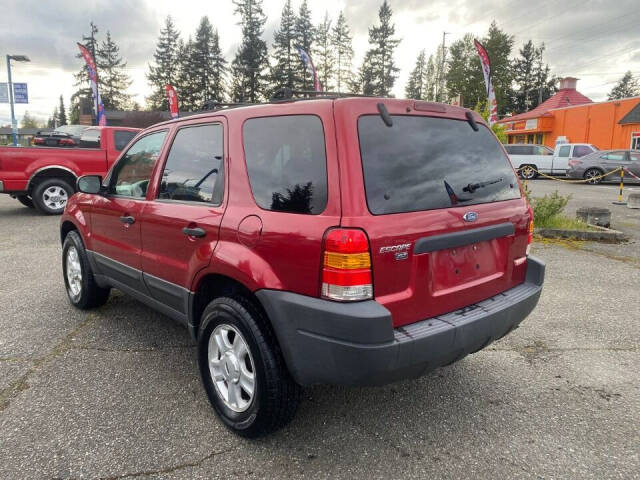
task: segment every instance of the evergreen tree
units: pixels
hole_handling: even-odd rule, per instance
[[[214,30],[207,16],[201,19],[190,53],[191,62],[191,78],[193,90],[193,100],[197,108],[201,108],[205,101],[210,100],[221,102],[225,100],[225,89],[226,63],[220,47],[218,31]]]
[[[270,69],[271,95],[280,88],[286,87],[293,89],[301,81],[298,76],[298,64],[300,61],[295,43],[296,39],[295,34],[295,14],[291,5],[291,0],[287,0],[282,11],[280,25],[279,29],[275,31],[272,56],[275,62]]]
[[[154,64],[149,66],[147,75],[147,79],[153,90],[152,94],[146,99],[150,109],[168,111],[168,101],[166,93],[166,84],[176,85],[179,72],[178,44],[180,36],[180,32],[176,29],[171,16],[166,16],[164,28],[161,29],[160,34],[154,55]]]
[[[611,91],[608,96],[608,100],[614,100],[632,97],[640,95],[640,87],[636,78],[632,75],[631,71],[627,71],[614,87]]]
[[[314,54],[315,64],[320,81],[325,91],[332,91],[333,87],[332,80],[335,73],[335,58],[332,37],[331,21],[327,12],[322,23],[316,29],[316,34]]]
[[[92,93],[85,61],[80,53],[76,53],[76,58],[79,58],[82,64],[80,70],[74,76],[75,81],[74,86],[76,90],[71,97],[70,121],[73,125],[79,123],[80,109],[80,98],[92,98]],[[96,36],[99,30],[91,20],[90,25],[90,31],[88,35],[83,35],[80,43],[86,47],[91,54],[95,62],[98,43]],[[101,78],[98,75],[98,83],[100,87]]]
[[[46,125],[48,129],[54,129],[57,125],[56,126],[58,119],[59,115],[57,106],[55,106],[52,115],[48,118],[47,123],[47,125]]]
[[[59,100],[59,107],[57,107],[57,112],[54,111],[54,118],[56,118],[58,123],[58,126],[67,125],[67,119],[66,112],[62,95],[60,95]]]
[[[300,6],[299,13],[295,22],[295,46],[301,48],[310,55],[312,54],[313,39],[315,35],[315,31],[311,19],[311,13],[308,5],[307,0],[303,0]],[[296,89],[309,90],[313,90],[313,80],[300,56],[298,55],[297,69],[298,75],[301,81],[296,85]]]
[[[131,95],[125,93],[132,82],[125,70],[127,64],[119,54],[119,48],[112,38],[108,30],[106,36],[98,48],[96,63],[98,70],[98,78],[100,79],[101,87],[99,91],[105,110],[124,110],[128,108],[131,102]]]
[[[510,59],[515,37],[506,33],[498,27],[494,20],[490,26],[487,35],[482,41],[489,55],[491,62],[491,79],[495,90],[499,116],[503,115],[507,112],[512,111],[511,100],[513,96],[512,84],[513,80],[513,74],[512,63]],[[480,65],[479,58],[477,58],[477,65]]]
[[[376,78],[372,59],[373,55],[372,51],[367,51],[357,76],[352,83],[350,88],[353,93],[372,96],[377,95],[376,90]]]
[[[37,128],[40,126],[36,118],[31,115],[28,111],[25,111],[21,121],[21,128]]]
[[[516,112],[523,112],[535,108],[538,104],[547,99],[556,91],[555,85],[557,80],[550,76],[550,70],[549,66],[544,64],[543,57],[545,46],[536,47],[530,39],[519,51],[519,56],[512,61],[513,81],[517,88],[512,93],[512,98],[511,109]]]
[[[339,92],[348,87],[354,84],[355,80],[352,69],[353,50],[352,45],[352,38],[349,27],[342,11],[341,11],[334,27],[333,27],[331,40],[335,56],[335,70],[334,79],[336,88]]]
[[[367,65],[363,64],[361,71],[362,91],[377,96],[390,96],[399,70],[396,66],[393,58],[394,50],[401,41],[395,38],[395,25],[391,23],[392,11],[387,1],[384,0],[379,10],[379,25],[370,27],[369,32],[369,40],[370,48],[366,55]]]
[[[179,107],[181,111],[191,111],[199,109],[202,105],[197,105],[195,85],[193,62],[194,54],[193,56],[194,42],[190,36],[185,43],[181,38],[178,42],[178,71],[174,87],[176,87],[179,101]]]
[[[424,86],[424,99],[428,101],[435,101],[435,89],[437,81],[436,72],[436,67],[434,62],[433,55],[430,55],[425,67]]]
[[[421,100],[425,98],[426,62],[425,51],[424,49],[419,52],[414,70],[410,74],[405,90],[405,98]]]
[[[266,88],[265,70],[268,66],[266,42],[261,37],[266,19],[262,6],[262,0],[234,0],[235,12],[241,16],[242,34],[242,42],[232,63],[232,75],[233,79],[232,90],[233,101],[255,103],[263,99]]]

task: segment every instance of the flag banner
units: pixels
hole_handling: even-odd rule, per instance
[[[91,85],[94,102],[97,106],[96,113],[97,124],[101,126],[106,126],[106,117],[103,104],[98,91],[98,83],[97,68],[94,60],[88,49],[82,44],[78,43],[81,54],[85,61]]]
[[[492,125],[497,122],[498,118],[497,113],[497,103],[493,86],[491,80],[491,68],[489,56],[484,46],[476,40],[473,41],[480,58],[484,78],[489,106],[489,124]]]
[[[317,72],[312,62],[311,58],[306,51],[299,47],[297,47],[298,52],[307,70],[311,75],[313,79],[313,83],[314,91],[319,92],[323,91]]]
[[[166,90],[171,118],[176,118],[179,116],[178,105],[178,97],[176,92],[173,86],[166,84]]]

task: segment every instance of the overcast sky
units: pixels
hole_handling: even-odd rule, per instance
[[[423,48],[433,54],[442,42],[442,31],[448,32],[447,45],[460,38],[468,31],[481,37],[495,18],[501,28],[515,36],[517,49],[528,39],[547,44],[546,59],[555,75],[579,77],[578,89],[595,101],[605,100],[607,93],[627,69],[640,76],[640,13],[637,0],[431,0],[390,0],[398,37],[402,39],[396,53],[396,61],[401,70],[394,92],[402,97],[407,77],[414,64],[417,53]],[[16,105],[16,115],[20,119],[26,110],[43,121],[50,115],[61,93],[68,108],[74,82],[73,75],[82,65],[82,60],[75,58],[77,41],[87,32],[91,19],[98,25],[100,40],[109,29],[128,65],[128,72],[133,81],[130,92],[141,105],[150,91],[144,76],[153,54],[160,29],[166,16],[170,13],[184,38],[193,35],[201,17],[207,15],[220,34],[223,51],[231,62],[242,35],[230,0],[96,0],[43,2],[35,0],[3,0],[0,22],[0,82],[6,82],[5,54],[24,54],[30,57],[31,63],[13,63],[13,82],[28,82],[30,105]],[[377,21],[377,11],[382,0],[309,0],[314,22],[319,23],[327,10],[333,18],[343,9],[353,33],[357,66],[367,48],[368,27]],[[271,49],[284,0],[263,0],[268,17],[264,37]],[[0,125],[10,123],[9,104],[0,104]],[[296,10],[302,0],[292,0]]]

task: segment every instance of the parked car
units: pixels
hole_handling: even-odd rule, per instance
[[[124,148],[140,129],[121,127],[92,127],[85,130],[79,140],[79,148],[43,147],[26,147],[0,146],[0,193],[10,194],[24,205],[46,214],[61,214],[69,197],[75,192],[77,178],[86,174],[95,174],[104,175]]]
[[[514,167],[523,179],[533,179],[538,176],[538,172],[553,175],[565,175],[568,168],[568,163],[571,158],[579,158],[583,156],[597,151],[597,147],[590,144],[557,144],[554,150],[543,145],[525,144],[513,144],[505,145],[505,148]]]
[[[410,100],[326,96],[307,100],[281,99],[274,103],[215,111],[158,124],[143,131],[126,149],[107,175],[82,176],[61,220],[63,278],[70,304],[84,310],[106,303],[111,287],[121,290],[185,325],[198,346],[197,359],[206,395],[227,427],[244,436],[264,435],[286,424],[295,415],[301,386],[315,384],[376,385],[418,376],[479,350],[515,329],[536,305],[543,285],[544,264],[529,254],[534,216],[499,142],[478,114],[458,107]]]
[[[32,143],[35,146],[50,146],[73,147],[78,145],[83,132],[91,127],[84,125],[63,125],[52,131],[41,131],[33,138]]]
[[[620,173],[618,172],[602,178],[601,175],[612,171],[622,166],[630,171],[635,175],[640,177],[640,151],[636,150],[603,150],[591,154],[578,159],[573,159],[569,161],[570,168],[567,173],[569,177],[587,179],[589,184],[597,184],[607,180],[620,181]]]

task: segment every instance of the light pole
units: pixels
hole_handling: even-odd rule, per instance
[[[19,62],[28,62],[31,60],[25,55],[11,55],[7,54],[6,56],[8,76],[8,86],[11,112],[12,134],[13,146],[17,146],[17,137],[18,131],[17,126],[17,122],[15,118],[14,107],[14,102],[13,87],[11,75],[11,60]]]

